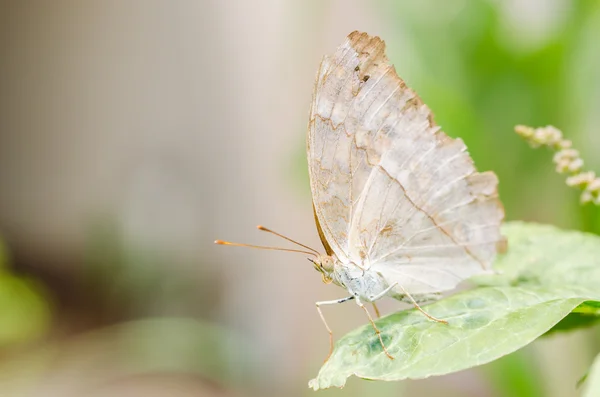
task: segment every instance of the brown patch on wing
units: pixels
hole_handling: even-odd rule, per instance
[[[317,229],[319,236],[327,254],[327,255],[332,256],[334,253],[331,248],[327,241],[327,240],[323,232],[316,213],[315,211],[314,202],[313,205],[313,213]]]
[[[380,234],[387,234],[392,232],[393,231],[393,227],[391,225],[387,225],[381,229]]]
[[[508,242],[506,238],[505,237],[503,238],[497,242],[496,247],[498,253],[503,254],[507,252],[508,248]]]

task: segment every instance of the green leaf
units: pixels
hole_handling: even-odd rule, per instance
[[[600,354],[596,356],[590,369],[586,375],[584,380],[582,397],[595,397],[600,395]]]
[[[600,284],[600,239],[597,235],[573,231],[567,231],[548,225],[530,224],[522,222],[512,222],[506,224],[503,229],[503,234],[509,238],[509,251],[495,262],[494,268],[502,273],[502,276],[511,280],[512,285],[532,285],[555,286],[559,287],[569,285],[588,288],[592,291],[597,291]]]
[[[495,267],[501,274],[477,279],[480,287],[460,293],[427,306],[425,310],[434,316],[448,321],[448,325],[433,322],[414,309],[395,313],[376,321],[386,347],[396,359],[390,360],[384,353],[371,325],[367,324],[341,338],[328,362],[323,365],[317,377],[308,383],[315,390],[333,386],[342,387],[350,375],[373,380],[396,380],[425,378],[430,376],[447,374],[490,362],[517,350],[546,333],[573,311],[589,316],[597,315],[600,293],[595,286],[600,285],[600,238],[594,235],[562,230],[549,226],[517,222],[504,225],[503,234],[507,236],[509,245],[508,253],[498,258]]]
[[[388,380],[415,379],[454,372],[492,361],[516,350],[531,342],[551,328],[580,304],[589,298],[583,293],[566,289],[551,291],[537,287],[524,288],[518,287],[483,287],[450,297],[427,307],[427,311],[434,316],[448,320],[448,325],[433,322],[414,310],[396,313],[377,321],[384,343],[395,359],[391,360],[384,355],[379,341],[370,325],[366,325],[348,334],[339,341],[331,358],[321,369],[316,379],[309,383],[315,390],[332,386],[342,387],[350,375],[376,380]]]

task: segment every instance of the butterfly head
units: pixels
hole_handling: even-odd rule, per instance
[[[320,255],[315,258],[308,258],[313,264],[315,269],[321,273],[323,283],[330,284],[333,280],[332,275],[334,267],[334,260],[331,256],[325,255]]]

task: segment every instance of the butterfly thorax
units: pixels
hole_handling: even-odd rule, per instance
[[[381,294],[388,286],[388,285],[380,274],[372,270],[366,269],[353,263],[344,263],[333,256],[322,255],[313,262],[316,269],[322,274],[323,282],[328,284],[333,283],[342,287],[349,291],[351,295],[366,301],[373,301],[373,298]]]
[[[374,301],[376,297],[380,295],[389,285],[380,274],[372,270],[362,268],[353,263],[345,264],[339,261],[335,263],[332,277],[335,283],[348,290],[354,296],[366,301]]]

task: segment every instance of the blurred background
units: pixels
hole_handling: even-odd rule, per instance
[[[420,94],[448,135],[463,137],[479,169],[496,171],[508,219],[543,222],[600,233],[599,209],[579,206],[577,192],[566,188],[563,177],[555,173],[549,151],[531,149],[513,131],[514,124],[555,125],[574,141],[590,169],[600,170],[600,48],[600,2],[559,0],[459,1],[276,0],[232,1],[202,0],[0,1],[0,9],[0,396],[308,396],[307,380],[315,376],[328,350],[328,336],[315,310],[314,301],[343,297],[341,288],[324,285],[310,264],[299,255],[214,246],[216,238],[248,243],[281,245],[282,241],[254,229],[260,223],[320,250],[312,213],[305,154],[305,135],[314,77],[322,55],[332,53],[350,31],[361,30],[383,37],[399,75]],[[350,380],[346,389],[319,392],[324,395],[426,396],[577,396],[576,385],[600,347],[597,327],[565,334],[556,333],[494,363],[460,373],[418,381],[387,383]],[[352,304],[323,309],[336,338],[366,322],[363,313]],[[380,307],[386,312],[399,309],[398,303],[387,302]]]

